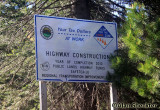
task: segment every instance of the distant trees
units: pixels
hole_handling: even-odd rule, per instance
[[[159,7],[160,5],[160,1],[158,0],[153,0],[155,1],[151,0],[139,0],[139,2],[144,4],[146,8],[149,12],[152,17],[154,17],[158,15],[159,16],[160,15],[160,11]]]

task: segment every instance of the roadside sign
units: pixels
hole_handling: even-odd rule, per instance
[[[76,19],[59,17],[39,15],[35,15],[35,26],[36,48],[36,62],[37,76],[37,80],[42,81],[47,81],[47,80],[51,81],[74,82],[107,82],[106,78],[107,74],[107,71],[113,71],[110,67],[109,59],[109,55],[114,52],[117,48],[117,27],[116,23],[112,22],[108,22],[88,20]]]

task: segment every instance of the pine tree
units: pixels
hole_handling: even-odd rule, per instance
[[[155,103],[159,104],[160,102],[160,18],[158,18],[154,21],[149,21],[149,15],[143,4],[141,4],[135,3],[132,9],[129,9],[127,14],[126,21],[123,25],[121,30],[120,32],[122,33],[122,37],[119,41],[123,42],[121,47],[118,52],[118,56],[115,56],[111,58],[112,66],[114,70],[114,74],[110,78],[114,81],[117,86],[121,87],[122,90],[126,89],[126,91],[124,94],[129,91],[133,92],[134,96],[130,96],[132,100],[132,97],[138,97],[134,100],[138,101],[138,98],[142,99],[143,98],[147,100],[147,101],[151,103]]]

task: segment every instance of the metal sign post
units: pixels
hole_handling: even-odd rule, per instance
[[[115,103],[119,102],[118,101],[117,99],[118,99],[117,93],[117,89],[114,87],[112,83],[109,83],[110,93],[110,104],[111,110],[117,110],[117,108],[114,108],[112,104]]]
[[[47,87],[46,82],[42,81],[39,81],[39,89],[40,103],[40,110],[47,110]]]
[[[110,67],[109,57],[112,52],[113,54],[115,50],[118,49],[117,34],[117,24],[114,22],[110,22],[98,21],[78,19],[60,17],[39,15],[35,15],[35,28],[36,50],[36,61],[37,79],[40,83],[40,94],[42,110],[46,110],[47,100],[47,90],[45,82],[40,81],[51,81],[68,82],[104,82],[104,83],[108,82],[106,78],[108,74],[107,71],[113,71]]]

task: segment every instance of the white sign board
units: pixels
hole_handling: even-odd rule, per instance
[[[35,15],[35,26],[36,48],[36,56],[37,76],[37,80],[48,80],[52,81],[73,82],[106,82],[107,71],[112,71],[110,68],[109,55],[114,52],[117,48],[117,38],[116,23],[108,22],[97,21],[77,19],[57,17],[39,15]]]

